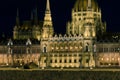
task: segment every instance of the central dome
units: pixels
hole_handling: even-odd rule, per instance
[[[73,8],[73,10],[78,11],[82,11],[80,10],[86,11],[88,7],[88,1],[90,0],[77,0]],[[91,0],[91,6],[93,10],[93,11],[97,11],[98,7],[97,0]]]

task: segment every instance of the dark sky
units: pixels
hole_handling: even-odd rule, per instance
[[[7,36],[12,36],[12,31],[15,24],[15,23],[17,8],[19,8],[20,21],[22,24],[22,21],[26,20],[30,20],[30,16],[32,11],[37,7],[38,9],[38,18],[39,20],[43,20],[44,13],[46,4],[46,0],[1,0],[0,3],[0,37],[3,33]],[[65,32],[65,28],[66,22],[67,21],[71,19],[71,7],[72,9],[74,2],[77,0],[50,0],[51,4],[51,10],[54,26],[54,27],[57,32],[57,33],[64,32]],[[107,31],[112,32],[120,32],[120,5],[119,0],[114,0],[116,1],[110,0],[98,0],[99,3],[98,3],[101,8],[102,11],[103,21],[106,21],[107,23]]]

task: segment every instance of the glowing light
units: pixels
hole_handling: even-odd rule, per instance
[[[120,60],[120,58],[117,59]]]
[[[75,45],[75,49],[78,49],[77,45],[76,47]]]
[[[107,58],[107,62],[109,59],[110,58]]]
[[[58,50],[58,47],[55,48]]]
[[[37,39],[40,40],[40,36],[37,36]]]
[[[68,47],[65,47],[65,49],[68,49]]]
[[[114,60],[114,58],[111,59]]]
[[[71,47],[70,45],[70,50],[73,49],[72,45]]]
[[[8,65],[8,64],[9,63],[5,64]]]
[[[100,59],[103,60],[103,58]]]
[[[63,49],[63,47],[59,47],[62,49]]]
[[[52,51],[54,48],[55,47],[52,47]]]

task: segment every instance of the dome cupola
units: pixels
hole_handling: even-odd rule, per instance
[[[89,7],[91,7],[93,11],[97,11],[98,7],[97,0],[77,0],[73,8],[73,9],[75,12],[78,11],[83,11],[81,10],[86,11],[87,11]]]

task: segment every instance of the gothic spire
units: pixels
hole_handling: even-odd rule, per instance
[[[44,20],[44,25],[48,25],[52,26],[52,21],[50,8],[50,4],[49,0],[47,0],[46,8]]]
[[[33,21],[33,12],[31,12],[31,21]]]
[[[17,7],[17,11],[16,20],[16,26],[19,26],[19,11]]]
[[[36,7],[35,12],[34,17],[35,15],[34,20],[34,24],[37,25],[38,23],[38,17],[37,13],[37,9]]]
[[[50,8],[50,4],[49,0],[47,0],[46,4],[46,8],[44,20],[43,25],[43,32],[42,36],[45,37],[52,36],[53,34],[53,27],[51,13]]]
[[[38,25],[38,17],[37,12],[37,8],[36,8],[32,10],[31,13],[31,20],[33,25]]]
[[[88,0],[88,8],[91,8],[92,4],[91,5],[91,0]]]
[[[45,10],[50,12],[50,4],[49,0],[47,0],[46,8],[47,9]]]

